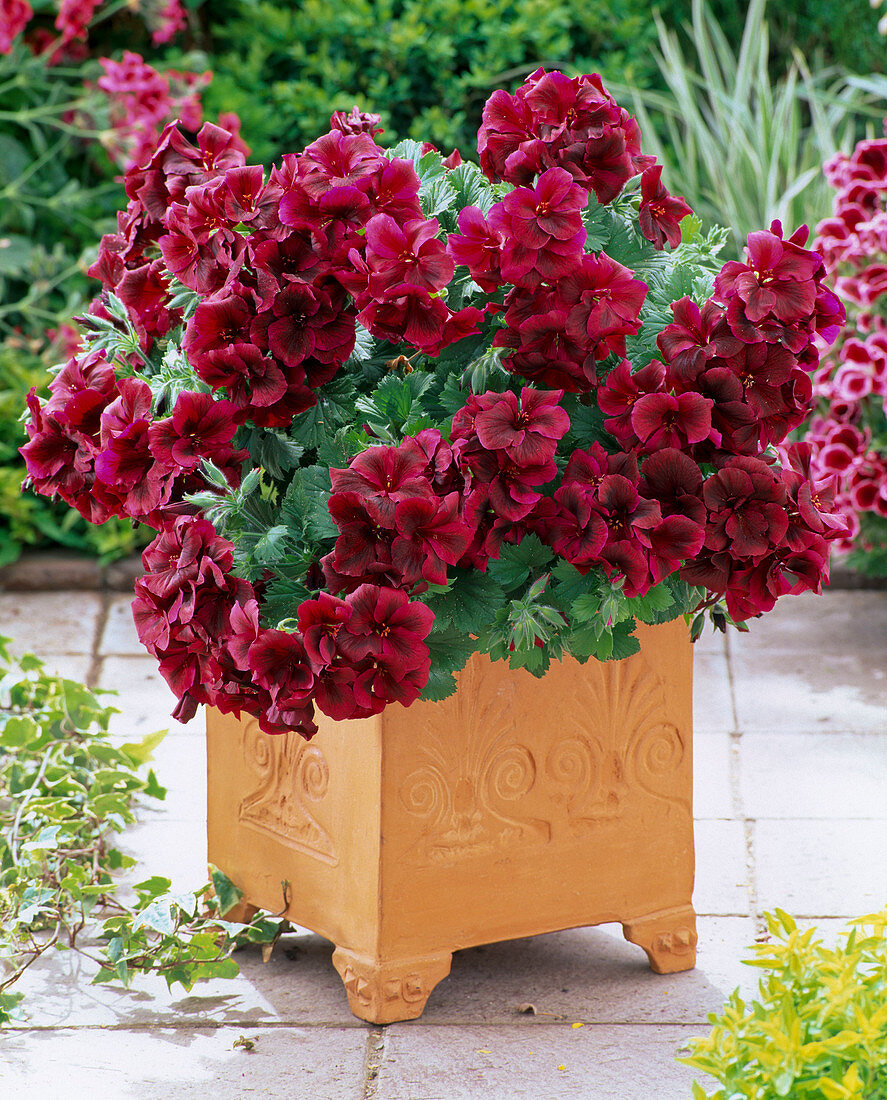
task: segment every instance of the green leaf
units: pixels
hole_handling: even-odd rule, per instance
[[[214,866],[210,866],[210,875],[212,887],[219,904],[219,913],[223,916],[233,908],[243,897],[243,892],[220,870]]]
[[[448,571],[453,582],[448,590],[424,601],[435,614],[435,630],[450,627],[466,635],[478,635],[492,620],[497,610],[504,605],[505,595],[501,586],[492,576],[473,570],[453,569]]]
[[[121,747],[127,756],[137,764],[143,764],[153,759],[153,752],[167,735],[168,730],[162,730],[155,733],[149,734],[137,742],[127,742]]]
[[[508,591],[514,590],[524,584],[531,576],[545,570],[554,557],[554,552],[550,547],[543,545],[536,535],[532,534],[523,538],[519,545],[503,544],[498,561],[491,561],[488,567],[489,573]]]
[[[661,616],[670,609],[674,609],[674,613],[670,617],[675,618],[680,612],[676,606],[674,594],[664,582],[650,589],[645,595],[629,599],[630,614],[643,623],[654,624],[668,621]]]
[[[173,901],[169,895],[164,895],[154,900],[138,911],[133,920],[133,929],[137,930],[143,927],[147,927],[164,935],[172,935],[176,928],[176,919],[174,914]]]
[[[435,627],[425,640],[431,657],[431,665],[428,682],[421,692],[421,699],[429,701],[438,701],[452,695],[457,686],[453,673],[462,669],[471,655],[476,649],[476,641],[459,630],[453,628],[437,629],[437,621]]]

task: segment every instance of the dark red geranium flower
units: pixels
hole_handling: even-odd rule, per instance
[[[639,223],[642,234],[655,245],[657,249],[663,250],[666,240],[674,250],[681,242],[680,220],[693,212],[683,198],[670,195],[661,182],[662,166],[656,165],[646,169],[641,175],[641,200],[639,210]]]
[[[608,375],[603,385],[599,387],[597,395],[599,408],[607,418],[604,422],[605,429],[629,447],[636,441],[637,437],[631,422],[633,407],[641,396],[664,392],[665,368],[661,362],[653,360],[639,371],[632,373],[631,363],[624,358]]]
[[[722,468],[706,480],[703,487],[703,496],[709,512],[705,544],[712,551],[727,551],[736,558],[758,560],[780,544],[788,528],[785,489],[772,469],[755,458],[736,457],[728,460]]]
[[[332,665],[337,655],[336,637],[342,625],[351,618],[351,607],[344,601],[321,591],[317,599],[303,601],[298,608],[298,627],[303,639],[305,650],[316,674]]]
[[[677,396],[661,393],[642,394],[632,403],[630,423],[644,450],[652,452],[664,447],[683,449],[709,438],[713,434],[711,415],[713,402],[697,393],[687,392]],[[715,432],[714,442],[720,443],[720,434]]]
[[[202,459],[207,458],[219,466],[241,462],[248,456],[246,451],[233,452],[230,444],[236,430],[235,405],[224,399],[216,399],[210,394],[185,391],[179,394],[170,416],[152,423],[149,434],[151,450],[159,462],[191,471],[196,469]]]
[[[559,405],[564,391],[544,391],[523,387],[520,399],[511,391],[500,394],[485,394],[479,398],[480,409],[475,418],[475,430],[482,446],[490,450],[504,450],[517,465],[537,465],[553,458],[557,442],[569,430],[570,422],[568,415]]]
[[[433,496],[430,485],[424,475],[425,460],[413,446],[403,445],[399,447],[371,447],[354,457],[347,470],[332,468],[330,472],[333,493],[355,492],[365,501],[369,512],[379,524],[393,530],[395,508],[397,504],[410,499],[429,499]]]
[[[366,132],[348,136],[337,130],[333,130],[308,146],[299,159],[299,181],[311,197],[319,198],[330,189],[352,186],[384,167],[383,153]]]
[[[559,509],[546,523],[546,539],[558,555],[575,565],[587,565],[597,559],[607,540],[607,526],[599,511],[593,505],[593,495],[575,483],[563,484],[554,495]]]
[[[459,233],[451,233],[447,240],[446,249],[456,264],[467,266],[473,279],[484,291],[491,292],[497,290],[502,283],[503,279],[500,268],[500,254],[504,242],[501,234],[490,225],[481,210],[475,206],[466,206],[459,212],[458,219]]]
[[[312,357],[329,364],[342,364],[353,351],[355,339],[354,307],[346,307],[340,292],[332,296],[326,289],[304,283],[290,282],[274,298],[271,311],[262,313],[253,320],[250,327],[250,337],[261,347],[267,347],[280,362],[289,367],[297,366]]]
[[[737,354],[742,346],[742,342],[734,336],[726,323],[723,310],[710,300],[706,301],[701,308],[689,297],[684,297],[671,305],[674,322],[663,329],[657,337],[657,344],[667,365],[669,379],[691,383],[705,367],[708,360],[715,356],[725,358]]]
[[[363,112],[355,105],[347,115],[344,111],[334,111],[330,119],[331,128],[349,135],[365,133],[374,139],[377,134],[385,131],[379,124],[382,116],[373,113]]]
[[[685,515],[672,514],[663,519],[649,534],[650,544],[648,560],[651,580],[656,584],[679,569],[684,561],[691,561],[701,549],[705,540],[705,527]]]
[[[315,678],[300,634],[265,628],[249,648],[248,655],[249,667],[255,682],[267,691],[279,710],[297,709],[310,698]]]
[[[535,487],[550,481],[556,476],[557,468],[552,458],[539,464],[518,465],[503,451],[481,451],[468,457],[468,461],[473,475],[480,483],[488,486],[489,502],[496,516],[513,523],[525,518],[542,497]]]
[[[641,487],[642,496],[658,501],[663,516],[684,515],[698,525],[704,525],[706,518],[706,509],[701,497],[703,478],[699,465],[690,457],[678,450],[671,448],[663,448],[647,457],[643,465]]]
[[[406,500],[396,505],[395,524],[397,535],[392,544],[391,554],[393,563],[403,576],[405,584],[413,584],[421,578],[435,584],[446,584],[446,564],[455,565],[461,558],[472,538],[472,532],[459,515],[460,494],[454,491],[444,498]]]
[[[387,291],[401,284],[411,284],[432,292],[439,291],[449,283],[454,271],[454,262],[447,253],[446,246],[437,237],[439,226],[436,219],[416,219],[406,222],[401,228],[393,218],[386,214],[377,214],[366,224],[366,261],[373,273],[369,280],[369,290],[374,298],[381,297]]]
[[[331,557],[331,563],[336,573],[363,580],[381,579],[378,575],[396,573],[397,569],[392,564],[391,549],[392,531],[380,526],[375,508],[372,515],[368,509],[369,499],[353,491],[333,493],[328,500],[328,508],[339,532]]]
[[[206,352],[221,349],[233,344],[247,344],[251,342],[249,332],[253,314],[244,295],[229,290],[219,299],[207,298],[199,304],[188,324],[182,345],[196,369]]]
[[[399,681],[428,658],[428,650],[424,643],[434,621],[433,612],[422,603],[411,602],[404,591],[364,584],[348,596],[346,601],[351,609],[351,618],[343,624],[337,635],[337,645],[340,653],[350,662],[361,661],[368,658],[381,663]]]
[[[195,372],[214,389],[225,387],[232,402],[237,410],[235,416],[239,423],[250,410],[251,406],[267,407],[273,405],[282,398],[287,389],[287,383],[283,372],[274,359],[263,355],[262,351],[253,344],[234,344],[228,347],[207,352],[195,368]]]
[[[380,301],[372,301],[358,313],[358,319],[377,337],[395,343],[405,341],[417,348],[431,348],[440,341],[442,329],[451,315],[445,304],[439,297],[432,297],[422,288],[408,284],[392,287]]]
[[[591,344],[596,358],[605,358],[608,353],[625,354],[624,336],[637,333],[640,328],[639,313],[647,292],[646,284],[631,277],[633,273],[602,252],[596,255],[584,255],[581,263],[559,280],[558,291],[569,310],[566,329],[568,335],[577,341]]]

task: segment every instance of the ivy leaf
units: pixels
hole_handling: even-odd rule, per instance
[[[217,867],[210,865],[210,878],[213,891],[218,901],[218,911],[223,916],[231,910],[243,897],[243,892]]]
[[[171,895],[167,894],[154,900],[138,912],[133,922],[134,930],[144,927],[150,928],[165,935],[171,935],[175,931],[176,921],[173,910],[173,901]]]
[[[449,626],[464,634],[477,636],[493,619],[497,610],[504,605],[505,595],[501,586],[492,576],[473,570],[452,569],[451,574],[452,583],[447,590],[424,601],[435,614],[435,626],[441,630]]]

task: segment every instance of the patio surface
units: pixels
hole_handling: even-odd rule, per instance
[[[786,599],[746,635],[705,636],[697,647],[695,682],[695,797],[699,950],[696,970],[671,976],[653,975],[641,950],[623,940],[619,925],[574,930],[466,950],[455,955],[451,975],[434,990],[421,1020],[378,1029],[352,1017],[326,941],[310,933],[285,937],[266,966],[258,953],[240,953],[241,977],[168,992],[163,982],[138,981],[131,991],[89,984],[92,966],[70,952],[34,965],[21,983],[30,1019],[0,1036],[0,1097],[167,1100],[210,1095],[214,1100],[283,1095],[305,1100],[569,1100],[689,1100],[692,1072],[673,1061],[681,1043],[708,1030],[706,1017],[737,984],[752,993],[757,975],[739,961],[762,927],[761,913],[778,905],[833,937],[847,919],[887,904],[887,592],[838,591]],[[0,633],[13,636],[16,651],[33,650],[62,674],[121,691],[112,731],[123,740],[171,727],[155,756],[155,771],[170,793],[161,809],[146,809],[122,845],[141,860],[140,877],[163,873],[182,889],[205,882],[204,747],[199,718],[183,728],[168,717],[173,697],[135,638],[127,597],[108,592],[0,593]],[[241,1035],[256,1041],[252,1053],[233,1045]],[[521,1004],[535,1005],[536,1015],[519,1013]]]

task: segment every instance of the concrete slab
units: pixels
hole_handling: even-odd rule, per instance
[[[161,729],[167,729],[170,735],[186,732],[199,735],[205,728],[199,715],[191,723],[184,725],[170,716],[177,702],[176,698],[158,671],[157,662],[143,652],[141,656],[107,656],[101,659],[98,681],[101,686],[112,689],[118,693],[113,702],[120,712],[113,719],[109,728],[113,734],[128,740],[135,740]]]
[[[812,646],[806,653],[780,652],[765,646],[751,648],[744,638],[731,659],[739,730],[743,732],[773,732],[862,731],[887,732],[887,649],[838,651]]]
[[[128,1031],[75,1029],[22,1032],[4,1037],[4,1058],[0,1066],[0,1092],[7,1096],[27,1096],[40,1100],[64,1096],[70,1100],[174,1100],[211,1095],[216,1100],[241,1100],[248,1096],[293,1096],[305,1100],[359,1100],[363,1094],[362,1081],[366,1035],[362,1029],[249,1029],[200,1027]],[[234,1045],[242,1036],[254,1042],[252,1052]]]
[[[103,654],[144,656],[146,651],[139,641],[136,629],[132,618],[131,605],[133,597],[131,594],[113,596],[109,602],[107,618],[98,651]]]
[[[695,818],[729,818],[733,816],[732,764],[733,748],[731,736],[727,732],[713,733],[694,738],[693,749],[694,773],[693,809]]]
[[[422,1019],[426,1024],[497,1024],[535,1028],[552,1022],[580,1020],[597,1023],[704,1024],[708,1013],[719,1009],[726,994],[738,985],[748,988],[747,969],[739,964],[745,944],[754,940],[754,922],[747,918],[700,918],[698,964],[695,970],[672,975],[654,975],[642,950],[624,940],[620,924],[577,929],[468,949],[454,954],[451,975],[434,989]],[[536,1013],[522,1013],[519,1006],[533,1005]]]
[[[33,652],[42,657],[49,655],[91,655],[98,624],[103,610],[103,598],[96,593],[86,592],[70,593],[41,592],[37,593],[0,593],[0,634],[13,639],[11,648],[14,653]]]
[[[746,816],[754,818],[887,818],[887,733],[771,733],[743,734],[739,750],[742,805]]]
[[[862,915],[882,908],[887,898],[887,821],[839,820],[761,820],[754,824],[754,847],[756,863],[758,907],[762,911],[780,907],[797,916],[817,917]]]
[[[695,824],[696,876],[693,903],[697,913],[708,915],[745,915],[749,913],[748,873],[745,830],[743,822],[732,820],[697,820]]]
[[[737,728],[727,658],[724,653],[714,654],[696,651],[694,655],[694,686],[693,709],[694,736],[701,737],[733,731]]]
[[[740,648],[766,648],[774,652],[808,652],[815,650],[823,652],[885,652],[887,648],[887,592],[869,590],[852,592],[826,590],[820,595],[809,593],[781,598],[773,609],[760,619],[751,621],[748,635],[731,631],[730,636],[735,651]]]
[[[699,1030],[691,1027],[618,1025],[590,1025],[575,1029],[568,1024],[531,1029],[513,1028],[424,1027],[407,1024],[392,1025],[386,1032],[375,1095],[378,1100],[466,1100],[483,1097],[493,1100],[639,1100],[687,1100],[695,1073],[674,1061],[677,1049]]]

